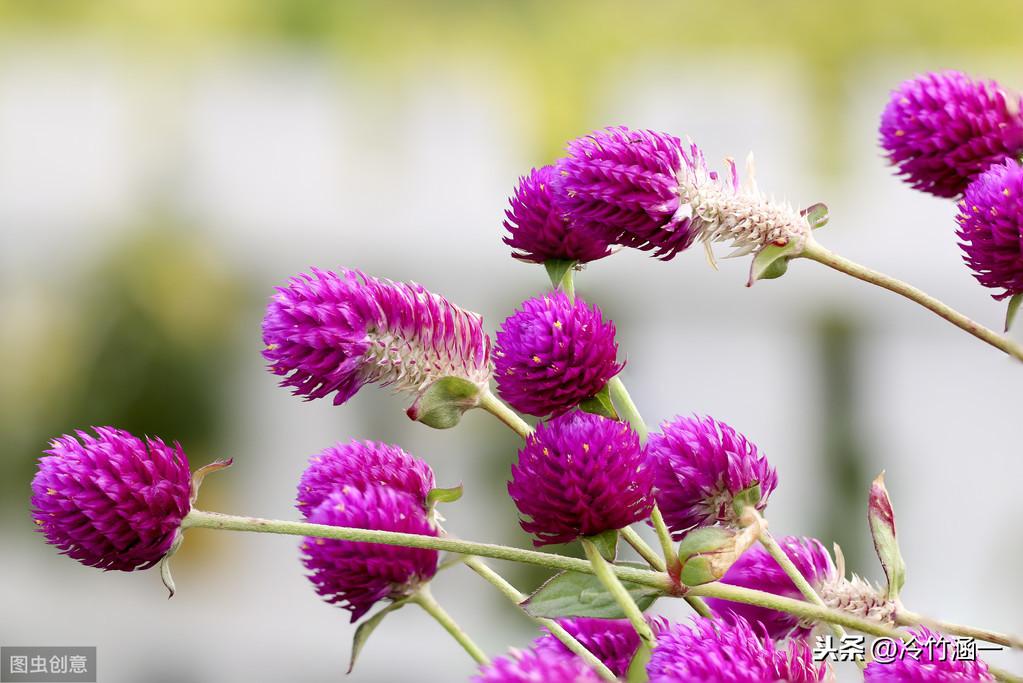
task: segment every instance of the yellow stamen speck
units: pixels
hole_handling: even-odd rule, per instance
[[[905,135],[905,131],[901,129],[895,131],[895,136],[897,137],[901,137]]]
[[[57,495],[57,491],[56,490],[52,488],[48,488],[46,492],[48,496],[49,495],[54,496],[52,495]]]
[[[561,321],[556,320],[557,321],[554,321],[553,325],[556,329],[560,329],[564,326],[563,325]]]
[[[535,354],[532,358],[532,359],[534,363],[539,364],[542,362],[540,357],[536,355]]]
[[[582,445],[584,452],[586,452],[588,453],[590,449],[590,447],[588,443],[583,443]]]

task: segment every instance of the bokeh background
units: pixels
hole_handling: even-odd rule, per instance
[[[181,441],[195,465],[232,455],[237,466],[206,481],[202,507],[272,517],[294,517],[293,488],[307,457],[335,441],[355,437],[393,441],[431,462],[443,484],[466,483],[464,500],[445,509],[449,528],[466,538],[526,545],[504,488],[517,439],[479,410],[452,431],[433,431],[404,418],[405,399],[368,387],[345,407],[294,399],[262,367],[259,321],[272,288],[303,268],[347,266],[420,283],[485,316],[488,330],[547,283],[543,269],[515,262],[500,241],[502,213],[518,174],[556,158],[566,140],[606,124],[652,127],[694,138],[714,163],[756,151],[760,185],[801,206],[826,201],[833,217],[819,239],[844,255],[904,278],[994,327],[1004,312],[963,268],[953,232],[953,204],[909,191],[886,167],[876,144],[877,120],[891,86],[921,70],[959,68],[1023,88],[1023,5],[1015,0],[810,2],[403,2],[102,0],[95,2],[0,2],[0,343],[6,363],[0,376],[0,643],[7,645],[97,645],[102,681],[318,681],[343,679],[352,633],[346,613],[318,602],[303,575],[294,538],[193,531],[173,563],[180,593],[170,602],[155,573],[100,573],[60,557],[35,534],[26,508],[34,462],[53,434],[108,423]],[[810,262],[794,264],[785,278],[744,288],[749,260],[724,261],[715,273],[696,248],[667,264],[627,251],[593,265],[578,277],[578,290],[615,318],[628,367],[623,375],[649,423],[692,411],[723,418],[754,439],[778,467],[781,483],[768,508],[773,531],[839,541],[854,571],[879,579],[864,519],[870,478],[886,468],[909,572],[904,600],[914,611],[1018,633],[1022,631],[1019,366],[923,310]],[[441,630],[411,607],[388,618],[366,647],[352,681],[463,681],[474,666]],[[435,594],[491,654],[529,642],[536,631],[492,589],[460,567],[439,577]],[[521,567],[499,566],[524,590],[543,576]],[[685,605],[662,600],[659,612],[683,618]],[[1023,669],[1023,658],[1000,652],[990,660]]]

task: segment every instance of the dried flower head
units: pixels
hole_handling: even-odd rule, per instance
[[[892,164],[898,167],[898,173],[914,188],[941,197],[959,196],[973,177],[1023,151],[1023,121],[1020,95],[1004,90],[997,82],[975,80],[960,72],[951,70],[920,75],[903,82],[894,90],[882,115],[880,129],[881,144]]]
[[[964,198],[959,202],[957,220],[959,227],[957,233],[966,263],[978,281],[986,287],[1003,290],[992,295],[999,300],[1023,292],[1023,166],[1013,158],[1001,164],[994,165],[975,179],[966,189]]]
[[[571,300],[560,290],[526,300],[514,314],[504,321],[496,336],[495,376],[500,396],[518,411],[538,416],[563,414],[584,400],[597,394],[624,366],[617,362],[614,322],[605,321],[599,308],[587,305],[582,299]]]
[[[736,497],[743,493],[743,502],[763,512],[771,493],[777,485],[777,473],[751,441],[728,425],[712,417],[675,417],[662,424],[659,432],[650,435],[647,449],[655,474],[655,492],[658,505],[674,538],[679,541],[692,528],[720,523],[736,525],[740,513],[735,508]]]
[[[111,570],[130,571],[151,568],[169,551],[190,508],[190,473],[188,460],[179,444],[168,445],[159,438],[149,437],[144,441],[123,430],[110,427],[94,428],[96,437],[81,431],[52,440],[46,456],[40,458],[38,470],[32,482],[32,514],[39,531],[64,554],[88,566]]]
[[[430,580],[437,571],[438,554],[435,550],[371,543],[306,537],[302,543],[303,563],[312,573],[308,576],[317,591],[328,603],[337,604],[352,613],[351,621],[355,622],[381,600],[401,598],[411,594],[422,583]],[[378,486],[361,489],[351,486],[342,486],[324,498],[308,517],[310,523],[434,536],[439,532],[431,525],[420,502],[408,494],[395,488]]]
[[[536,536],[535,546],[569,542],[581,536],[588,536],[627,526],[648,516],[652,505],[652,474],[637,435],[627,424],[587,413],[575,412],[551,420],[539,426],[519,452],[518,464],[512,466],[512,478],[507,487],[522,517],[520,524],[525,531]]]
[[[872,661],[863,672],[864,680],[868,683],[939,683],[980,682],[996,680],[990,673],[986,664],[979,659],[957,659],[955,644],[948,638],[925,627],[910,630],[915,639],[915,645],[911,646],[899,640],[895,640],[896,647],[888,662]]]
[[[340,275],[314,269],[291,279],[287,287],[278,288],[268,307],[263,323],[264,356],[272,373],[285,377],[281,384],[310,399],[321,398],[335,392],[334,405],[346,402],[365,384],[393,385],[398,391],[417,393],[444,376],[461,377],[481,387],[490,382],[490,339],[482,329],[482,319],[413,283],[398,283],[372,278],[356,271],[342,270]]]
[[[507,656],[498,658],[491,663],[482,667],[480,673],[471,680],[475,683],[599,683],[600,677],[579,658],[562,654],[550,648],[519,650],[513,648]]]
[[[631,662],[640,644],[640,639],[633,626],[625,619],[571,618],[557,620],[562,627],[602,662],[617,676],[624,678]],[[574,656],[566,646],[551,634],[548,633],[535,641],[534,648],[539,651],[552,650],[567,656]]]

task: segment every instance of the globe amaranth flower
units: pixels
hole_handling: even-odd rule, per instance
[[[125,431],[111,427],[98,427],[94,436],[82,431],[54,439],[46,455],[40,459],[38,470],[32,482],[32,514],[39,531],[64,554],[86,565],[109,570],[133,571],[152,567],[166,555],[177,538],[182,520],[190,510],[190,473],[188,460],[179,444],[168,445],[159,438],[149,437],[144,441]]]
[[[881,118],[880,138],[889,160],[908,183],[916,189],[941,197],[956,197],[962,193],[972,178],[989,168],[1023,151],[1023,120],[1020,95],[1003,90],[995,81],[974,80],[962,72],[952,70],[920,75],[903,82],[894,90]]]
[[[435,486],[434,472],[426,462],[409,454],[397,446],[379,442],[354,440],[347,443],[339,443],[325,449],[310,459],[309,464],[303,473],[298,487],[297,506],[305,517],[321,503],[323,499],[336,489],[345,485],[363,489],[373,486],[390,487],[408,494],[425,507],[427,495]]]
[[[946,683],[996,681],[983,661],[975,659],[957,659],[954,643],[946,637],[925,627],[910,630],[916,642],[911,645],[895,639],[895,651],[883,661],[877,660],[869,663],[863,673],[866,683]]]
[[[513,257],[527,262],[542,263],[549,260],[564,260],[588,263],[612,254],[609,244],[590,228],[584,225],[575,225],[560,211],[553,206],[552,181],[554,177],[554,167],[549,165],[531,171],[520,179],[507,211],[504,226],[509,234],[502,241],[515,250]]]
[[[302,543],[303,565],[312,572],[309,577],[319,595],[329,603],[336,604],[351,612],[351,621],[355,622],[380,600],[401,598],[413,593],[419,585],[431,579],[437,571],[438,552],[434,550],[361,542],[306,537]],[[351,486],[342,486],[326,496],[307,518],[312,523],[357,528],[437,536],[438,532],[429,521],[421,503],[412,496],[395,488],[378,486],[361,489]]]
[[[784,681],[794,683],[825,680],[827,665],[813,663],[811,649],[803,641],[790,641],[784,649],[759,633],[757,629],[741,618],[729,620],[714,620],[696,617],[690,625],[677,624],[657,629],[657,640],[647,667],[650,683],[755,683]]]
[[[627,619],[575,618],[558,619],[559,625],[602,662],[617,676],[624,678],[640,644],[639,636]],[[552,634],[548,633],[535,641],[534,648],[539,651],[551,650],[567,656],[574,656],[568,648]]]
[[[647,517],[652,507],[652,474],[637,435],[627,424],[591,414],[574,412],[540,424],[520,451],[517,464],[513,465],[508,490],[519,511],[521,528],[537,537],[533,543],[538,546],[568,542],[580,537],[622,528]]]
[[[659,432],[650,435],[647,450],[655,475],[654,483],[657,504],[674,538],[678,540],[695,527],[712,525],[718,523],[737,524],[739,515],[732,504],[741,492],[745,500],[759,511],[764,511],[770,495],[777,485],[777,473],[751,441],[728,425],[712,417],[675,417],[662,424]],[[759,495],[748,498],[753,487],[759,487]]]
[[[582,299],[571,300],[560,290],[524,301],[515,313],[504,321],[496,335],[495,376],[500,396],[518,411],[538,416],[563,414],[604,388],[609,380],[621,371],[623,365],[617,362],[617,346],[613,320],[605,321],[599,307],[587,305]]]
[[[1023,292],[1023,166],[1017,160],[1008,160],[1001,164],[995,165],[977,177],[967,188],[963,199],[958,205],[957,222],[959,226],[957,233],[966,263],[978,281],[986,287],[1004,290],[993,295],[998,300]]]
[[[482,329],[482,319],[413,283],[397,283],[369,277],[357,271],[342,270],[340,274],[313,269],[312,273],[296,276],[273,296],[263,321],[264,356],[272,373],[286,378],[281,383],[309,399],[322,398],[335,392],[335,406],[348,400],[365,384],[393,385],[398,391],[418,393],[436,380],[446,376],[458,376],[482,387],[490,381],[490,339]]]
[[[509,655],[495,659],[492,663],[483,666],[479,674],[472,679],[475,683],[597,683],[602,680],[588,665],[574,655],[569,656],[547,648],[519,650],[513,648]]]

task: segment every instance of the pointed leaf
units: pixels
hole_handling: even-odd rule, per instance
[[[609,562],[614,562],[617,555],[617,549],[619,537],[619,530],[612,529],[597,535],[587,537],[589,541],[593,543],[602,557]]]
[[[346,673],[350,674],[355,666],[356,661],[364,646],[370,636],[388,614],[399,609],[406,604],[407,599],[403,599],[392,603],[388,605],[369,618],[359,624],[354,635],[351,650],[350,663]]]
[[[609,385],[605,385],[598,393],[591,397],[582,401],[577,407],[584,412],[595,414],[604,417],[615,420],[620,419],[611,400]]]
[[[430,491],[427,496],[427,507],[432,509],[437,503],[446,503],[455,502],[462,497],[464,488],[462,484],[448,488],[435,488]]]
[[[801,215],[805,217],[811,229],[817,229],[826,225],[829,219],[829,211],[827,206],[823,203],[816,203],[802,210]]]
[[[898,545],[893,509],[890,498],[884,483],[884,471],[871,484],[868,507],[868,519],[876,552],[886,576],[888,585],[887,596],[888,600],[896,600],[905,582],[905,564]]]
[[[770,244],[764,247],[757,253],[752,262],[747,286],[752,286],[754,282],[759,280],[774,279],[782,276],[787,271],[788,260],[798,254],[798,246],[793,240],[783,245]]]
[[[520,605],[530,616],[551,618],[568,617],[591,617],[611,619],[625,619],[625,615],[614,599],[595,576],[576,572],[564,571],[555,575],[541,586]],[[642,611],[646,609],[663,593],[655,588],[626,581],[621,582]],[[632,566],[627,563],[620,563],[621,566]]]
[[[1012,325],[1021,303],[1023,300],[1023,293],[1017,293],[1010,298],[1007,309],[1005,321],[1004,331],[1008,332]]]
[[[460,377],[448,376],[436,380],[425,389],[407,411],[408,418],[438,429],[445,429],[453,427],[458,424],[464,412],[479,405],[481,389],[475,383]]]
[[[552,284],[553,288],[559,288],[566,274],[576,265],[577,261],[573,260],[551,259],[544,262],[545,267]]]
[[[652,654],[652,650],[646,643],[641,640],[640,644],[635,654],[630,662],[626,675],[626,679],[627,683],[646,683],[649,679],[647,671],[647,666],[650,660]]]
[[[199,468],[192,474],[190,485],[190,503],[194,505],[196,501],[200,488],[207,474],[230,467],[233,463],[233,457],[226,459],[218,459]]]

